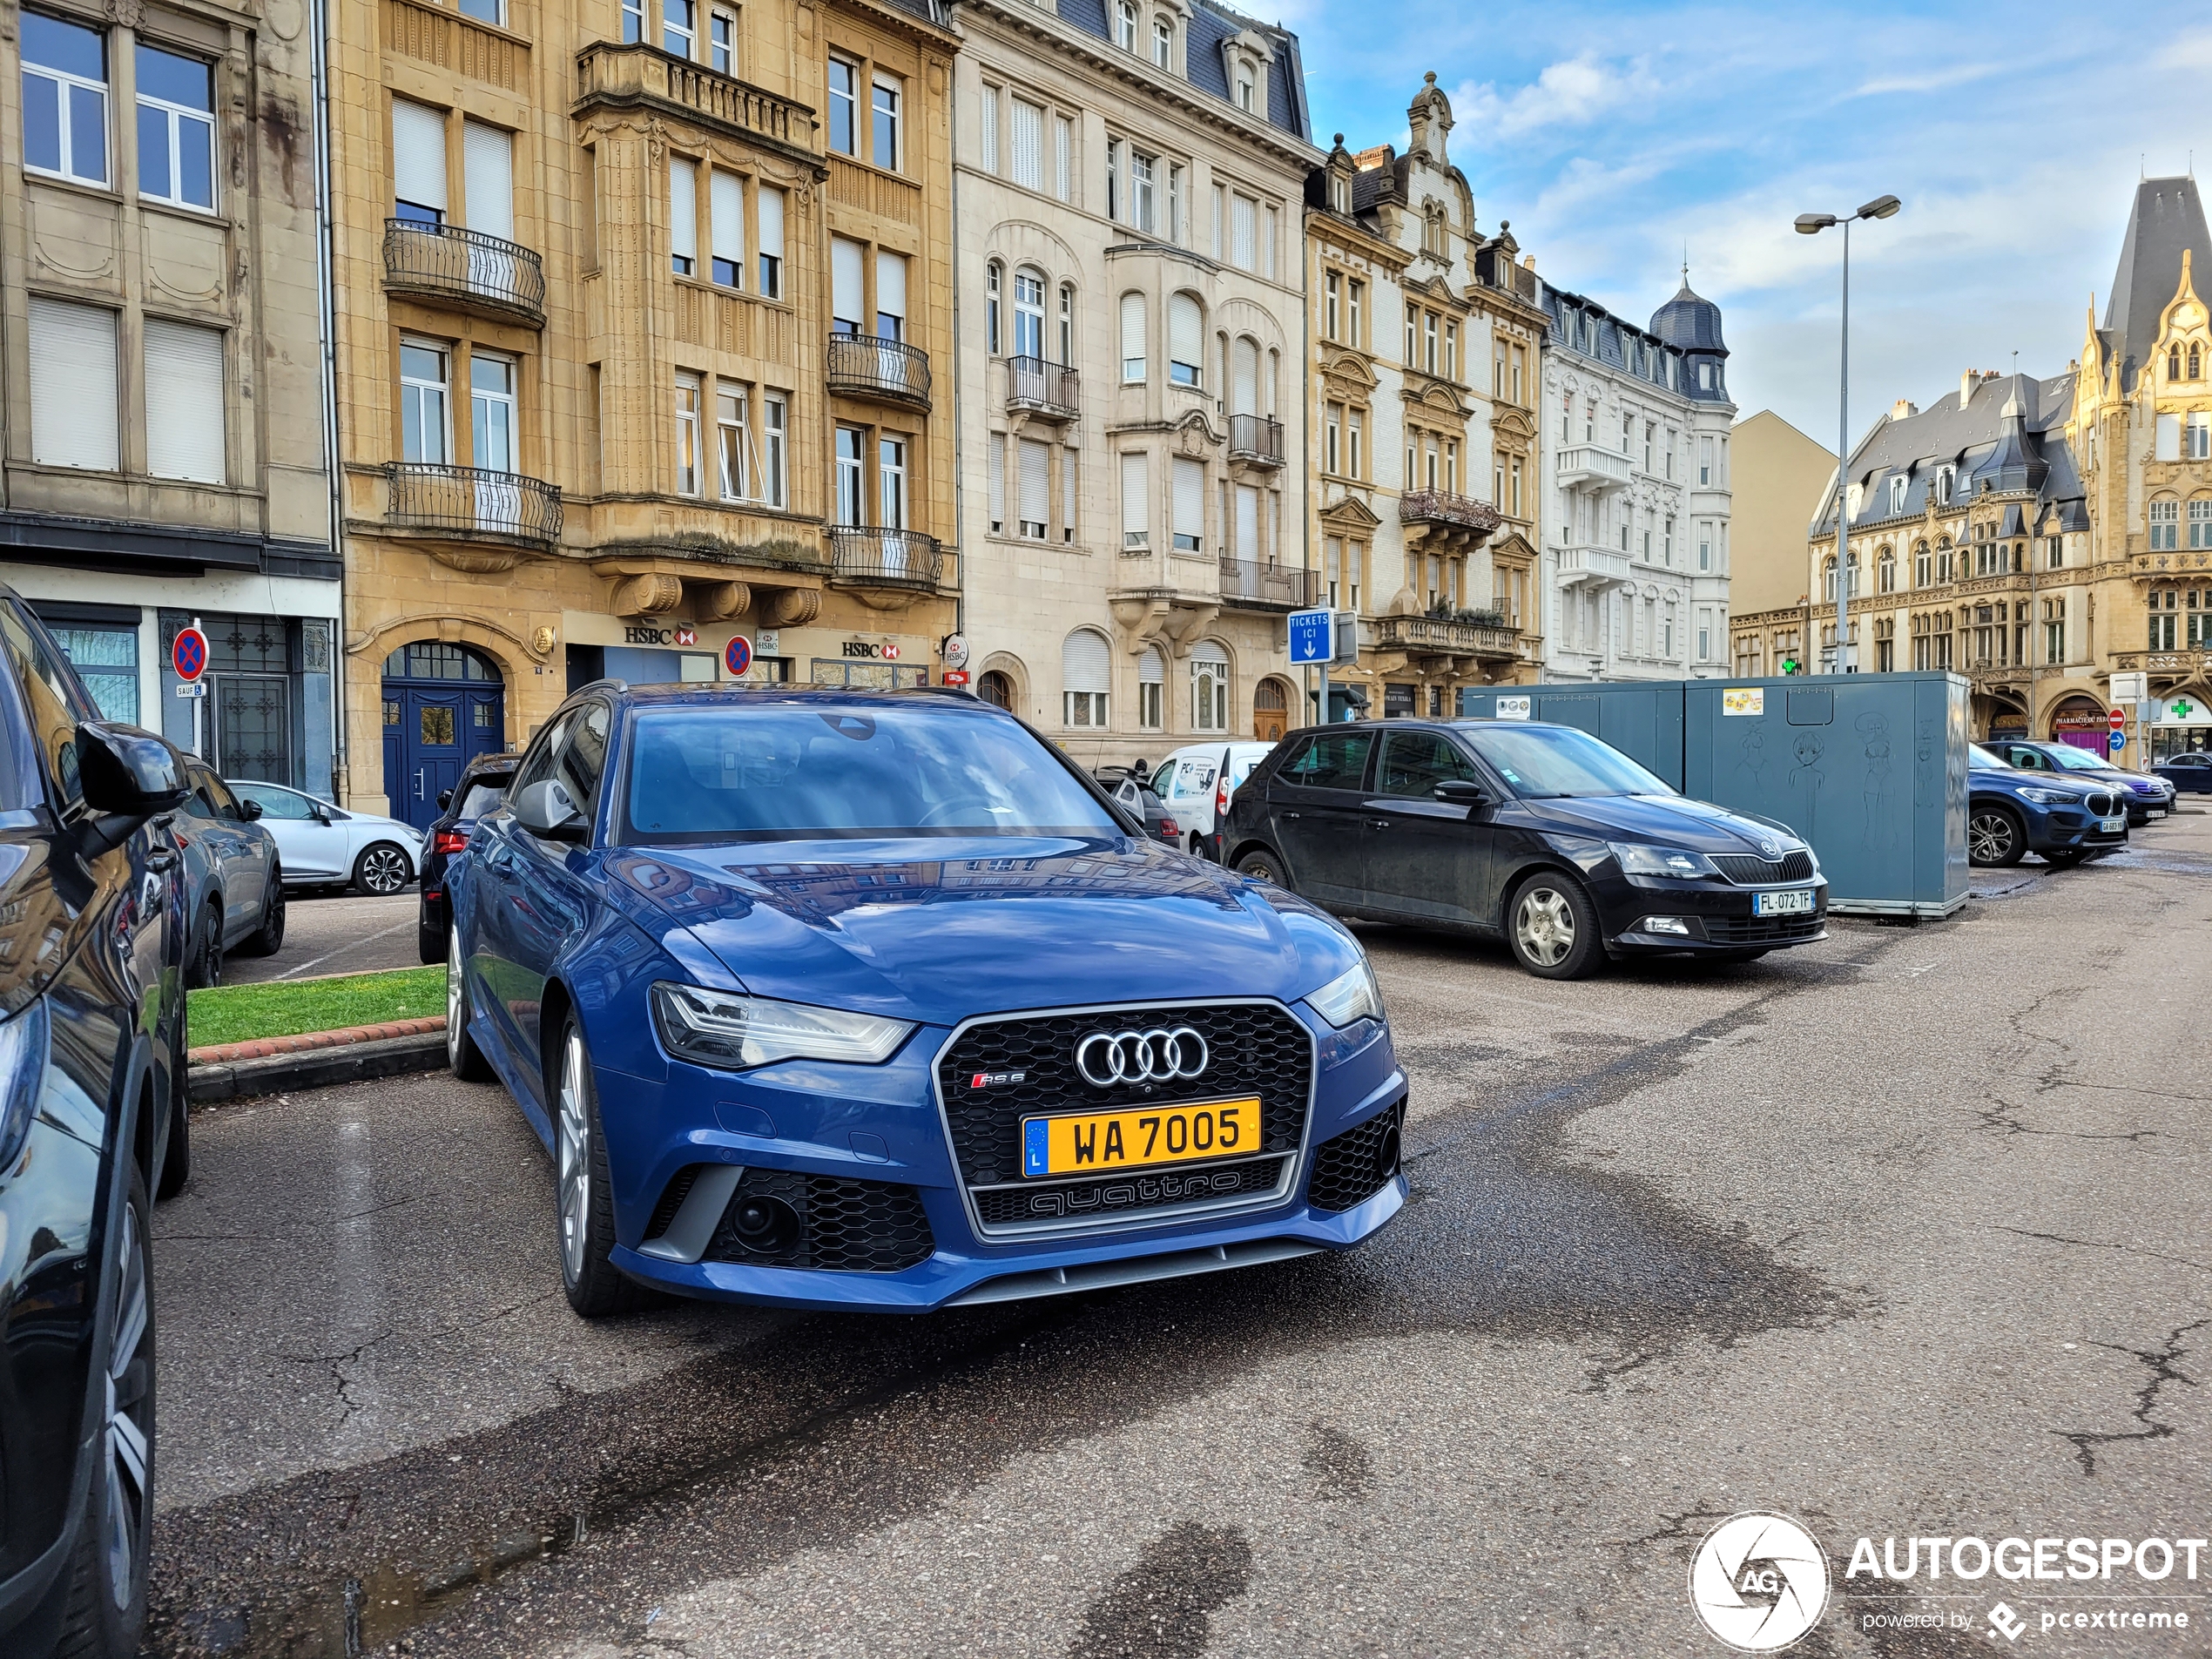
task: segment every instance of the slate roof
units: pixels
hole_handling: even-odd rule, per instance
[[[1569,350],[1624,375],[1630,375],[1683,396],[1689,396],[1691,379],[1683,351],[1654,333],[1617,316],[1595,300],[1545,284],[1539,303],[1551,314],[1548,349]],[[1630,368],[1628,356],[1631,345],[1642,346],[1642,369]]]
[[[1718,305],[1695,293],[1689,286],[1686,271],[1683,284],[1676,294],[1653,314],[1649,330],[1668,343],[1689,349],[1700,349],[1726,355]]]
[[[1878,421],[1853,453],[1850,480],[1862,486],[1861,507],[1852,522],[1854,530],[1922,516],[1935,496],[1942,469],[1952,469],[1952,494],[1939,510],[1955,509],[1984,490],[2033,496],[2034,508],[2026,522],[2040,525],[2048,507],[2055,506],[2066,529],[2087,529],[2085,493],[2075,458],[2063,432],[2074,398],[2074,375],[2068,372],[2043,381],[2029,375],[1999,376],[1978,381],[1963,407],[1956,391],[1912,415]],[[1811,521],[1815,534],[1833,523],[1833,482]],[[1907,482],[1901,505],[1892,505],[1892,480],[1901,476]]]
[[[1189,85],[1233,107],[1221,44],[1248,29],[1268,39],[1275,54],[1269,73],[1267,125],[1311,142],[1310,111],[1306,105],[1298,39],[1294,33],[1247,17],[1215,0],[1193,0],[1187,28],[1186,62]],[[1057,17],[1082,32],[1110,43],[1107,0],[1058,0]],[[935,4],[940,0],[907,0],[910,4]]]
[[[2157,337],[2161,316],[2179,287],[2182,250],[2190,249],[2200,286],[2212,278],[2212,239],[2195,180],[2186,176],[2142,179],[2130,214],[2101,334],[2107,351],[2121,354],[2122,391],[2132,389],[2138,369],[2146,363]]]

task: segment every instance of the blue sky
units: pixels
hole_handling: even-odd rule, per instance
[[[1374,26],[1378,8],[1350,0],[1288,0],[1280,21],[1300,32],[1316,142],[1341,129],[1351,149],[1406,139],[1406,107],[1430,69],[1453,102],[1451,157],[1469,176],[1484,231],[1507,219],[1544,277],[1642,321],[1675,290],[1686,241],[1693,287],[1723,307],[1733,388],[1743,415],[1770,407],[1826,445],[1835,441],[1839,234],[1796,235],[1796,213],[1847,210],[1885,192],[1903,198],[1904,212],[1853,232],[1851,423],[1857,432],[1897,396],[1930,402],[1973,367],[2054,374],[2078,354],[2092,291],[2101,319],[2138,172],[2212,171],[2212,8],[2140,0],[2096,6],[1500,3],[1390,9],[1419,38]]]

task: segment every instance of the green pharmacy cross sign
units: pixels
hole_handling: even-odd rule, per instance
[[[2188,718],[2194,709],[2194,705],[2185,698],[2175,700],[2168,705],[2172,718],[2182,720]]]

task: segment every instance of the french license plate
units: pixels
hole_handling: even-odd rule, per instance
[[[2107,818],[2100,820],[2100,828],[2104,833],[2110,833],[2123,831],[2127,826],[2127,819],[2123,816]]]
[[[1119,1171],[1258,1152],[1261,1148],[1261,1102],[1257,1096],[1123,1109],[1113,1112],[1030,1117],[1023,1119],[1023,1174],[1026,1177]]]
[[[1754,916],[1771,916],[1811,914],[1814,907],[1814,893],[1809,889],[1802,889],[1760,892],[1755,894]]]

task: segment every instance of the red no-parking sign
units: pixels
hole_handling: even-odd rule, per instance
[[[733,636],[727,644],[725,653],[725,664],[732,678],[743,678],[749,669],[752,660],[752,648],[750,642],[742,636]]]
[[[2109,711],[2109,726],[2112,731],[2116,732],[2124,731],[2127,721],[2127,716],[2121,709],[2115,707]]]
[[[204,632],[197,626],[186,626],[179,631],[172,644],[172,664],[179,678],[188,684],[198,681],[205,671],[208,660],[208,641]]]

